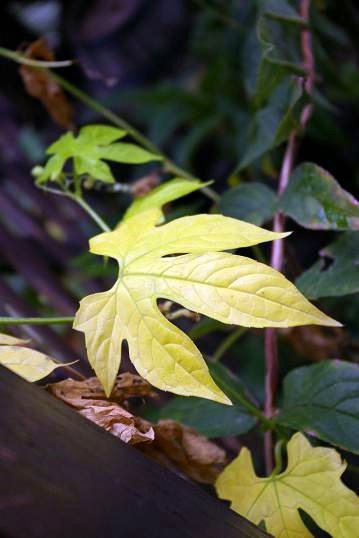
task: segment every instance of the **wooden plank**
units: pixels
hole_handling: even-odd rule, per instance
[[[173,473],[148,459],[141,453],[112,436],[39,388],[24,381],[6,369],[0,366],[0,537],[5,538],[194,538],[243,538],[268,536],[197,486],[182,479]]]

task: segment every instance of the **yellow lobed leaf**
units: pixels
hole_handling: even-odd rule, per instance
[[[24,345],[29,344],[31,340],[29,339],[21,339],[4,333],[0,333],[0,345],[9,345],[13,346],[20,345]]]
[[[346,467],[339,455],[334,449],[319,447],[313,448],[303,434],[297,432],[287,444],[288,464],[286,470],[279,474],[275,474],[265,478],[257,476],[254,470],[251,455],[247,448],[243,448],[237,458],[225,469],[216,482],[217,492],[220,498],[231,501],[231,508],[256,524],[264,521],[268,532],[278,538],[308,538],[312,536],[301,520],[298,510],[300,508],[310,515],[317,524],[334,538],[354,538],[358,536],[359,522],[359,499],[340,479]]]
[[[229,404],[229,400],[212,380],[202,355],[190,339],[159,312],[156,302],[158,298],[165,298],[225,323],[257,327],[283,327],[307,324],[339,325],[308,302],[290,282],[271,268],[250,259],[218,251],[245,247],[287,236],[265,230],[251,224],[218,215],[201,215],[181,218],[161,226],[155,226],[162,214],[159,209],[155,208],[128,219],[113,231],[98,235],[90,241],[90,252],[115,258],[119,264],[119,278],[111,290],[89,296],[82,300],[73,327],[85,333],[89,360],[109,396],[120,365],[122,341],[127,341],[131,360],[140,374],[156,387],[179,394],[198,396]]]
[[[28,381],[33,382],[40,380],[48,375],[57,368],[65,365],[55,362],[48,356],[36,350],[24,347],[4,345],[0,345],[0,364],[8,368]]]

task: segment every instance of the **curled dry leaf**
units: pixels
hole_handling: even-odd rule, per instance
[[[176,468],[186,475],[194,480],[202,483],[213,484],[226,464],[226,456],[225,451],[193,429],[183,425],[173,420],[160,420],[157,424],[153,426],[155,433],[155,438],[153,442],[145,446],[137,447],[150,457],[170,468]]]
[[[298,355],[307,359],[318,361],[336,357],[342,355],[344,350],[349,343],[348,335],[341,329],[333,327],[307,326],[284,329],[282,334],[286,337]]]
[[[49,385],[47,389],[52,394],[77,410],[81,415],[94,422],[126,443],[134,445],[151,458],[168,467],[177,470],[198,482],[213,484],[226,463],[225,452],[215,444],[194,430],[173,420],[160,420],[157,425],[135,416],[118,404],[124,404],[130,397],[153,397],[157,395],[149,384],[139,376],[126,372],[117,377],[111,396],[111,401],[107,400],[103,389],[97,378],[93,377],[83,381],[68,379]]]
[[[84,407],[78,412],[85,417],[119,438],[124,442],[132,445],[152,441],[155,436],[153,428],[150,426],[146,427],[137,421],[135,416],[130,413],[117,404],[111,404],[110,402],[101,400],[84,400]]]
[[[49,385],[48,390],[56,397],[64,401],[70,405],[77,408],[83,408],[85,400],[105,400],[106,396],[101,384],[95,376],[81,381],[73,380],[71,378]],[[115,384],[111,394],[111,401],[123,403],[129,398],[134,397],[156,397],[157,395],[153,390],[150,384],[139,376],[126,372],[117,376]]]
[[[121,439],[124,443],[134,444],[152,441],[154,437],[154,432],[151,424],[142,422],[116,402],[107,400],[104,392],[97,378],[92,377],[83,381],[77,381],[69,379],[50,385],[48,389],[52,394],[78,410],[80,414]],[[138,376],[128,373],[124,373],[117,378],[112,395],[114,400],[124,402],[130,397],[154,396],[154,394],[149,384]]]
[[[40,100],[47,110],[54,121],[60,126],[66,129],[73,129],[73,109],[66,96],[58,84],[51,78],[46,70],[36,68],[22,65],[19,70],[27,92],[32,96]],[[38,60],[51,61],[55,61],[55,56],[44,39],[38,39],[29,45],[23,53],[28,58]]]

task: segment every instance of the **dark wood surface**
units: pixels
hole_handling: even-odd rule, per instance
[[[180,478],[170,471],[151,461],[132,447],[126,445],[81,416],[37,386],[27,383],[4,368],[0,366],[0,538],[177,538],[216,538],[263,537],[268,536],[197,486]]]

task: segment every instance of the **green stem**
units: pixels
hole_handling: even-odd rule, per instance
[[[275,475],[279,474],[281,472],[283,463],[282,460],[282,452],[283,444],[284,444],[283,440],[280,440],[276,443],[274,451],[275,461],[275,466],[272,474]]]
[[[212,362],[218,362],[229,348],[248,330],[246,327],[239,327],[231,332],[227,337],[223,339],[223,340],[214,353],[212,357]]]
[[[74,319],[74,316],[69,316],[65,317],[31,317],[25,318],[17,317],[0,317],[0,325],[41,325],[48,324],[46,325],[55,324],[64,324],[73,323]]]
[[[88,214],[104,232],[108,232],[112,230],[110,228],[97,213],[94,209],[92,209],[90,205],[81,197],[76,194],[70,193],[68,192],[64,194],[73,200],[81,206],[84,211],[88,213]]]

